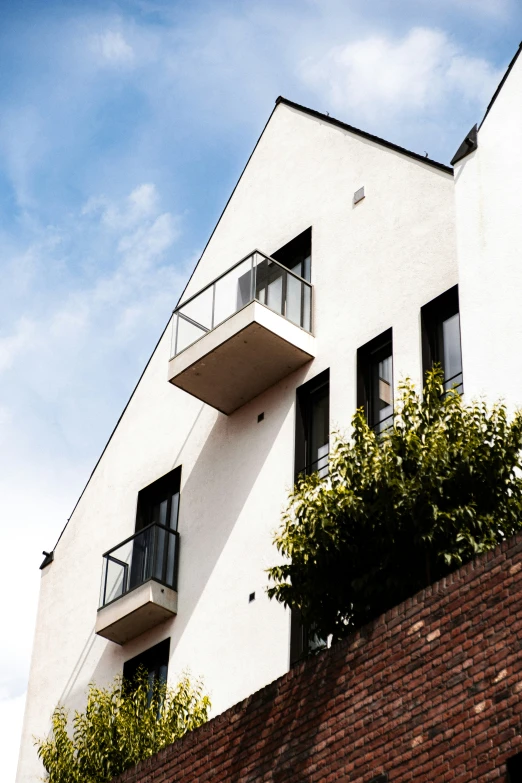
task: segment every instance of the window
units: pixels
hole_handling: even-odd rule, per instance
[[[181,468],[178,467],[139,492],[136,522],[136,532],[153,523],[160,524],[173,530],[177,530],[179,507]]]
[[[289,320],[307,330],[311,331],[311,303],[310,288],[301,282],[294,274],[310,282],[311,266],[311,228],[300,235],[272,254],[272,258],[291,271],[292,275],[286,274],[279,266],[268,259],[258,264],[256,270],[256,299],[270,308],[282,314]]]
[[[301,614],[299,610],[291,609],[291,616],[290,643],[290,667],[303,660],[308,654],[313,653],[325,648],[326,644],[321,638],[310,629],[303,624]]]
[[[385,332],[358,350],[357,355],[357,407],[363,407],[369,426],[378,433],[382,432],[393,424],[393,361],[392,328]]]
[[[423,368],[424,374],[432,368],[435,363],[440,363],[444,372],[444,385],[445,391],[455,387],[459,393],[463,393],[463,382],[460,331],[460,326],[458,287],[457,285],[421,308]]]
[[[328,468],[329,436],[330,429],[329,418],[329,370],[328,369],[297,389],[296,406],[295,476],[302,474],[308,475],[316,471],[322,476],[326,475]]]
[[[132,686],[139,669],[143,670],[146,674],[148,680],[150,693],[155,681],[165,683],[167,680],[170,646],[170,637],[156,645],[140,654],[125,662],[123,668],[123,678]]]
[[[273,258],[301,277],[310,282],[311,278],[311,248],[312,234],[311,227],[272,254]]]
[[[522,783],[522,753],[519,753],[507,760],[507,783]]]
[[[138,586],[151,577],[175,589],[177,574],[178,549],[176,532],[178,523],[180,491],[181,468],[178,467],[139,492],[138,497],[136,521],[136,532],[141,534],[135,536],[129,578],[128,590]]]

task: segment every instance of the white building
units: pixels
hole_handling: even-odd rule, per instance
[[[522,404],[522,370],[515,359],[522,340],[522,245],[521,192],[522,60],[515,57],[481,125],[463,144],[451,168],[280,98],[187,286],[53,553],[44,561],[38,615],[17,782],[34,783],[42,773],[31,738],[48,734],[50,714],[58,701],[73,709],[82,707],[88,682],[104,684],[139,661],[174,680],[185,667],[204,678],[217,714],[284,673],[299,650],[299,638],[288,611],[266,597],[266,568],[278,560],[272,540],[296,472],[326,466],[329,432],[335,428],[347,431],[357,405],[364,404],[372,425],[382,428],[393,411],[393,392],[400,377],[409,376],[418,384],[433,361],[442,360],[449,383],[463,383],[467,395],[503,396],[512,404]]]

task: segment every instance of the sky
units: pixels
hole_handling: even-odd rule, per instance
[[[522,36],[522,8],[516,0],[163,0],[45,0],[0,0],[0,525],[4,551],[0,588],[15,599],[2,602],[0,656],[0,749],[4,781],[14,780],[38,597],[41,551],[52,549],[166,322],[274,105],[279,94],[447,164],[470,128],[480,119]]]

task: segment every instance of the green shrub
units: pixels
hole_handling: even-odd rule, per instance
[[[509,422],[505,406],[499,403],[490,408],[482,401],[466,404],[455,390],[444,395],[442,370],[436,369],[428,374],[423,394],[418,394],[409,380],[400,385],[393,427],[378,436],[369,428],[361,410],[355,414],[351,441],[337,436],[330,455],[328,476],[320,478],[317,473],[298,481],[290,495],[289,504],[275,542],[284,563],[269,569],[269,596],[301,612],[303,622],[325,640],[330,633],[337,640],[480,553],[490,549],[522,527],[522,414],[518,411]]]
[[[52,716],[52,731],[47,739],[36,740],[39,755],[47,772],[47,783],[105,783],[143,759],[147,758],[207,721],[210,704],[209,698],[203,694],[201,682],[192,683],[186,674],[174,688],[157,681],[151,687],[145,674],[141,671],[131,687],[120,678],[116,678],[109,688],[100,688],[90,684],[85,712],[76,712],[72,724],[72,738],[68,732],[68,712],[62,705],[57,706]]]

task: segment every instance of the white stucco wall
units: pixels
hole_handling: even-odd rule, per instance
[[[53,564],[44,570],[17,783],[34,783],[40,772],[31,737],[47,733],[51,709],[60,700],[72,708],[82,706],[87,682],[105,683],[122,670],[123,662],[170,635],[171,643],[169,679],[174,680],[185,666],[204,678],[212,697],[214,711],[218,713],[285,672],[289,663],[289,612],[265,597],[266,568],[277,560],[271,540],[293,478],[295,387],[330,366],[331,370],[331,425],[347,429],[356,404],[356,348],[393,326],[395,383],[406,373],[419,382],[421,374],[419,307],[456,283],[452,176],[285,106],[278,106],[185,294],[190,296],[254,248],[271,253],[308,227],[313,226],[312,281],[315,287],[316,359],[227,418],[167,383],[170,331],[166,332],[124,416],[57,547]],[[102,553],[134,532],[137,491],[178,465],[182,465],[180,521],[179,614],[173,619],[121,648],[93,634],[99,591]],[[353,207],[354,191],[364,185],[367,198]],[[255,590],[257,600],[248,604],[248,595]],[[257,414],[264,411],[264,422],[257,424]]]
[[[522,405],[522,369],[518,358],[522,341],[522,149],[521,140],[522,118],[522,58],[519,56],[478,132],[478,149],[455,165],[455,181],[462,349],[465,393],[470,397],[485,395],[489,402],[503,397],[510,407]]]

